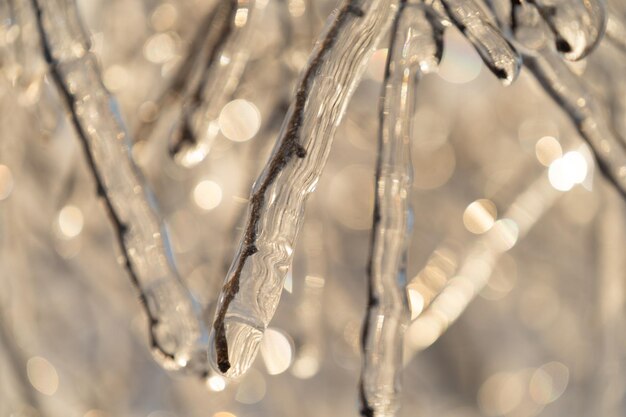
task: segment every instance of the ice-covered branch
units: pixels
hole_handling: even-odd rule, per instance
[[[526,0],[536,7],[554,35],[556,48],[560,52],[569,60],[578,60],[584,57],[593,50],[603,36],[606,25],[606,12],[603,0]],[[516,0],[514,4],[520,1]]]
[[[528,54],[524,56],[524,63],[544,89],[567,114],[578,130],[583,139],[591,146],[597,161],[599,169],[617,188],[620,193],[626,197],[626,150],[623,142],[612,129],[606,119],[608,115],[597,100],[587,89],[580,78],[569,69],[559,56],[548,48],[544,48],[535,54]]]
[[[302,223],[306,198],[314,190],[328,156],[334,134],[371,54],[390,24],[399,0],[346,0],[333,16],[324,34],[314,50],[298,85],[295,97],[276,145],[264,170],[253,187],[246,224],[239,248],[223,287],[215,317],[211,339],[210,359],[221,372],[232,376],[239,375],[247,370],[256,355],[263,332],[275,311],[282,291],[284,279],[291,263],[295,240]]]
[[[126,266],[133,282],[140,292],[150,323],[151,344],[156,357],[169,369],[188,367],[201,373],[206,372],[207,335],[203,328],[200,310],[182,282],[175,267],[166,231],[158,212],[154,198],[130,156],[128,137],[113,99],[103,85],[96,58],[89,50],[88,40],[82,29],[77,9],[73,0],[31,0],[36,14],[36,21],[45,58],[48,63],[51,75],[70,114],[71,120],[83,147],[88,165],[95,178],[98,194],[102,199],[115,230]]]
[[[489,17],[474,0],[436,0],[441,2],[446,13],[455,25],[473,45],[487,66],[505,85],[509,85],[517,78],[521,65],[521,59],[518,53],[503,35],[499,29],[491,22]]]
[[[175,129],[170,146],[170,152],[177,162],[188,167],[193,166],[202,161],[208,153],[213,141],[219,132],[218,117],[221,110],[230,98],[238,84],[248,58],[252,25],[255,20],[255,0],[229,0],[219,2],[214,13],[210,29],[207,35],[208,52],[199,83],[186,100],[179,123]]]
[[[430,10],[427,6],[408,4],[402,1],[392,27],[390,45],[387,60],[380,113],[380,125],[372,238],[368,268],[368,305],[362,333],[363,364],[360,387],[361,414],[366,417],[375,416],[380,417],[395,416],[399,408],[400,374],[402,367],[402,354],[404,330],[409,317],[409,312],[405,289],[407,252],[412,226],[410,203],[413,171],[411,160],[411,133],[417,80],[420,74],[436,68],[442,54],[443,29],[436,19],[429,19]]]

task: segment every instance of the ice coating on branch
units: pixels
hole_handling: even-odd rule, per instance
[[[592,148],[600,170],[616,187],[621,194],[626,196],[626,151],[623,142],[614,131],[607,120],[607,113],[600,102],[590,93],[581,79],[568,68],[559,55],[547,48],[544,48],[536,54],[524,56],[524,63],[544,89],[567,114],[574,124],[583,138]]]
[[[431,71],[437,67],[442,55],[442,29],[436,21],[429,19],[430,10],[425,6],[402,3],[393,25],[383,88],[383,97],[380,112],[380,124],[374,215],[368,272],[369,295],[367,313],[363,327],[362,341],[363,347],[363,363],[360,387],[361,414],[365,416],[390,417],[395,416],[399,408],[400,377],[403,357],[403,335],[410,315],[405,291],[407,251],[412,229],[412,214],[410,205],[413,171],[411,160],[411,134],[414,109],[416,84],[420,73]]]
[[[500,257],[518,241],[523,238],[555,203],[563,193],[553,188],[544,172],[542,176],[531,183],[522,193],[518,195],[505,213],[498,227],[493,228],[479,239],[469,248],[460,262],[459,267],[454,276],[449,278],[441,289],[436,289],[437,293],[432,302],[423,306],[423,311],[409,327],[406,333],[406,359],[435,342],[460,316],[471,302],[482,290],[489,281]],[[419,287],[420,282],[413,282],[409,285]],[[432,297],[424,296],[423,300],[427,301]]]
[[[535,6],[554,34],[556,47],[568,60],[578,60],[584,57],[593,50],[604,34],[606,23],[606,12],[603,0],[527,0]]]
[[[303,219],[306,198],[314,189],[327,159],[334,134],[369,58],[390,24],[398,4],[398,0],[346,0],[331,18],[327,29],[315,48],[300,80],[295,97],[273,152],[265,168],[253,187],[245,229],[239,249],[230,269],[221,293],[212,331],[210,358],[216,369],[229,376],[237,376],[247,371],[258,351],[262,335],[277,307],[286,274],[290,267],[295,241]]]
[[[167,234],[151,193],[131,157],[128,138],[114,100],[104,86],[96,58],[89,50],[87,39],[81,27],[76,6],[72,0],[39,1],[32,0],[45,57],[49,64],[51,76],[57,86],[68,109],[75,128],[83,146],[89,167],[95,177],[98,194],[102,197],[118,238],[126,266],[134,283],[140,292],[150,323],[151,344],[156,358],[168,369],[188,368],[202,374],[207,370],[206,350],[208,337],[203,329],[199,308],[181,281],[174,264]]]
[[[255,10],[255,0],[230,0],[218,2],[210,20],[210,29],[206,35],[206,40],[208,52],[199,83],[187,98],[182,110],[181,120],[174,130],[170,146],[170,152],[176,161],[186,167],[194,166],[203,160],[209,152],[212,144],[219,132],[218,118],[221,110],[231,97],[238,85],[249,56],[251,36],[254,22],[258,20],[256,14],[261,10]]]
[[[474,0],[436,0],[442,3],[448,16],[470,42],[472,43],[486,65],[505,85],[509,85],[517,78],[521,65],[521,59],[517,51],[506,39],[501,32],[491,21],[489,17],[481,7]]]

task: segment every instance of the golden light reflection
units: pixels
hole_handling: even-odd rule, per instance
[[[248,20],[248,9],[246,8],[241,8],[237,10],[235,17],[235,24],[237,27],[241,27],[245,26]]]
[[[492,232],[492,237],[496,250],[503,252],[509,250],[514,247],[518,240],[519,236],[519,226],[513,219],[504,218],[495,222]]]
[[[587,176],[588,168],[587,162],[584,156],[579,151],[569,151],[562,157],[553,161],[550,165],[548,174],[551,185],[556,189],[560,191],[570,191],[575,185],[584,183]]]
[[[541,366],[534,372],[530,381],[529,390],[531,398],[539,404],[546,405],[558,400],[563,394],[567,388],[569,381],[569,368],[560,362],[550,362]]]
[[[268,374],[273,375],[277,375],[286,371],[292,363],[294,348],[292,339],[282,330],[274,328],[268,328],[265,332],[261,344],[261,354],[265,364]]]
[[[193,200],[197,206],[204,210],[211,210],[217,207],[221,203],[223,195],[222,194],[222,189],[218,183],[210,180],[201,180],[195,187],[193,191]]]
[[[219,116],[219,128],[224,136],[234,142],[244,142],[253,138],[259,130],[261,125],[261,116],[259,110],[252,102],[242,99],[236,99],[225,105]]]
[[[12,191],[14,186],[14,182],[12,173],[10,169],[5,165],[0,164],[0,201],[6,199],[10,195]]]
[[[297,359],[295,360],[291,368],[291,373],[296,377],[300,379],[307,379],[311,378],[317,374],[319,370],[320,365],[319,360],[316,356],[312,355],[302,355]]]
[[[216,375],[212,375],[214,376],[209,377],[206,382],[207,387],[212,391],[216,392],[220,392],[224,390],[226,387],[226,381],[222,376]]]
[[[149,38],[144,46],[143,52],[146,59],[151,62],[157,64],[162,64],[167,62],[174,58],[176,53],[176,44],[174,38],[168,33],[158,33]]]
[[[118,65],[112,65],[105,70],[103,75],[103,79],[104,83],[108,90],[112,92],[116,92],[121,90],[125,88],[130,80],[127,70],[123,67]]]
[[[30,358],[27,362],[27,376],[30,383],[36,390],[45,395],[52,396],[57,392],[59,385],[59,378],[56,369],[49,361],[42,357],[37,356]]]
[[[457,255],[449,248],[443,245],[440,249],[435,250],[427,262],[425,267],[411,280],[407,286],[407,295],[411,311],[411,315],[413,320],[421,314],[424,309],[428,307],[436,295],[441,291],[457,268]]]
[[[551,136],[544,136],[536,142],[535,150],[536,156],[540,163],[545,166],[548,167],[556,160],[561,157],[563,151],[561,146],[559,142],[555,137]]]
[[[485,199],[479,199],[468,205],[463,214],[463,222],[467,230],[475,234],[482,234],[490,230],[494,224],[497,217],[497,209],[495,204],[491,200]]]
[[[408,287],[407,290],[409,305],[411,313],[411,319],[414,320],[420,315],[423,310],[425,306],[425,302],[424,297],[417,288],[412,287]]]
[[[67,205],[60,210],[58,217],[58,228],[63,238],[73,238],[79,235],[83,228],[84,220],[82,211],[76,207],[71,205]]]

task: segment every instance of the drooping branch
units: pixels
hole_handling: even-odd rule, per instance
[[[138,290],[150,322],[150,338],[154,354],[167,369],[189,368],[202,374],[206,372],[206,333],[203,329],[199,308],[183,284],[176,269],[166,230],[160,218],[154,197],[130,155],[128,136],[116,108],[115,101],[103,85],[96,58],[89,50],[89,44],[81,26],[76,5],[72,0],[39,1],[31,0],[36,16],[36,21],[44,56],[49,66],[50,74],[68,110],[77,135],[82,144],[88,166],[94,177],[98,194],[102,199],[114,229],[131,280]]]
[[[583,58],[591,52],[602,38],[606,27],[606,11],[602,0],[526,0],[534,5],[554,35],[556,49],[563,54],[566,59],[574,61]]]
[[[395,416],[399,408],[400,374],[402,367],[404,330],[410,316],[406,295],[406,261],[411,232],[412,214],[410,206],[413,170],[411,160],[411,133],[417,80],[420,74],[435,69],[442,55],[443,30],[437,19],[432,18],[433,12],[426,6],[411,4],[402,1],[391,30],[391,38],[387,60],[380,112],[380,124],[372,235],[367,273],[368,277],[368,305],[362,333],[362,347],[363,363],[360,384],[361,415],[365,417],[375,417]]]
[[[581,80],[566,65],[557,54],[546,48],[535,54],[525,54],[524,63],[546,92],[568,116],[579,132],[581,136],[590,146],[593,152],[600,170],[608,180],[612,182],[619,192],[626,198],[626,150],[622,141],[612,129],[606,118],[607,116],[594,96],[588,92]]]
[[[221,294],[213,326],[210,357],[220,371],[229,375],[239,375],[247,370],[256,355],[263,332],[275,311],[282,291],[284,278],[290,266],[296,237],[301,226],[307,196],[314,190],[328,156],[336,128],[344,113],[349,100],[364,70],[366,62],[390,24],[399,0],[346,0],[337,12],[315,49],[298,85],[295,98],[275,148],[264,170],[253,187],[245,230]]]

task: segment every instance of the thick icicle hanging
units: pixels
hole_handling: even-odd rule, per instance
[[[361,414],[365,416],[394,417],[399,409],[400,374],[402,367],[404,329],[409,318],[409,310],[406,295],[406,258],[412,227],[410,203],[413,171],[410,157],[411,151],[411,133],[417,80],[421,73],[435,70],[442,55],[443,29],[436,19],[431,19],[432,11],[429,7],[402,2],[396,16],[392,29],[383,87],[383,97],[380,112],[380,126],[373,228],[368,269],[369,301],[362,334],[363,354],[363,364],[360,386]]]
[[[140,292],[149,318],[151,343],[156,356],[167,369],[188,368],[203,375],[208,371],[206,358],[207,340],[199,308],[182,282],[175,267],[166,230],[161,220],[153,197],[130,155],[128,136],[118,113],[115,102],[103,85],[96,58],[89,50],[88,39],[83,31],[74,0],[32,1],[45,58],[49,65],[51,75],[68,109],[78,136],[82,143],[89,167],[95,178],[98,194],[102,197],[118,238],[126,266],[134,283]]]
[[[347,0],[331,18],[330,23],[315,49],[298,85],[296,96],[271,157],[252,190],[246,225],[237,254],[231,266],[221,293],[211,336],[210,360],[219,371],[230,376],[242,375],[249,368],[258,351],[262,335],[277,307],[286,274],[291,264],[295,240],[302,224],[306,198],[314,189],[327,159],[336,128],[344,113],[349,100],[365,68],[366,63],[389,26],[398,5],[398,0]]]

